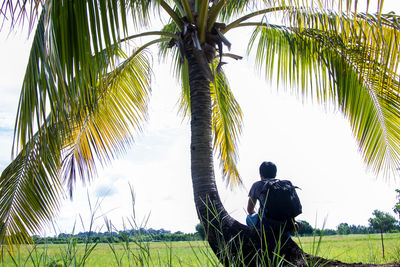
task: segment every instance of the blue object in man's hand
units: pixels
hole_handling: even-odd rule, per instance
[[[246,224],[249,226],[256,226],[258,222],[259,218],[258,214],[256,213],[252,214],[247,215],[246,220]]]

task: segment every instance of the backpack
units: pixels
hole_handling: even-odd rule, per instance
[[[266,180],[261,192],[262,198],[264,200],[263,213],[262,218],[268,218],[280,221],[284,221],[295,218],[297,216],[302,213],[302,206],[299,198],[296,192],[296,186],[293,186],[291,182],[287,180],[271,179]]]

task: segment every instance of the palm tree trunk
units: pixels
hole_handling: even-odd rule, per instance
[[[207,238],[213,250],[217,255],[221,254],[222,235],[218,235],[218,232],[224,224],[231,220],[220,200],[216,185],[213,164],[212,134],[211,123],[211,100],[208,80],[203,72],[198,59],[193,54],[193,58],[188,57],[189,67],[190,99],[191,103],[191,170],[194,199],[199,218],[204,227],[207,234]]]

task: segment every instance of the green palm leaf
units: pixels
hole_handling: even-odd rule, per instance
[[[0,244],[7,245],[13,251],[13,244],[23,243],[30,240],[30,235],[38,231],[53,218],[60,204],[60,197],[63,191],[62,187],[57,175],[57,171],[60,166],[60,144],[57,143],[60,132],[56,125],[50,125],[45,130],[43,129],[31,139],[29,143],[2,173],[0,177],[0,221],[3,222],[3,226],[0,230]],[[46,149],[44,149],[41,140],[50,140],[46,144]],[[44,138],[39,136],[40,134],[50,136]],[[52,149],[52,153],[47,152]],[[5,249],[4,245],[1,250]]]
[[[189,76],[188,63],[186,59],[185,58],[184,63],[181,67],[181,77],[180,75],[181,81],[181,87],[182,89],[180,98],[178,104],[179,108],[179,112],[185,117],[189,117],[190,115],[190,93]]]
[[[1,193],[0,206],[0,221],[4,222],[0,236],[1,242],[9,245],[22,242],[30,239],[30,234],[38,232],[41,228],[53,218],[58,209],[63,190],[60,184],[67,183],[71,196],[77,173],[83,181],[90,180],[96,169],[96,165],[108,163],[110,158],[123,152],[132,139],[132,131],[141,131],[142,122],[146,120],[149,95],[149,82],[151,73],[148,61],[143,52],[134,52],[132,56],[128,58],[118,67],[101,80],[104,84],[93,89],[97,99],[96,108],[81,110],[78,114],[70,113],[66,121],[57,120],[50,114],[45,124],[41,128],[29,141],[21,152],[3,172],[0,179],[0,189]],[[73,109],[67,108],[65,110],[71,111]]]
[[[91,89],[99,85],[99,79],[105,78],[107,62],[103,60],[111,60],[115,54],[115,44],[121,40],[120,35],[121,31],[127,32],[127,16],[125,7],[130,6],[136,18],[144,24],[151,9],[150,1],[132,1],[128,3],[124,1],[74,0],[76,1],[47,1],[39,20],[32,47],[21,96],[16,125],[16,148],[24,146],[33,135],[35,129],[39,129],[49,113],[64,121],[69,118],[62,113],[77,113],[80,109],[93,108],[97,100]],[[66,102],[71,111],[65,111]],[[100,81],[100,85],[105,83]]]
[[[34,25],[44,1],[42,0],[4,0],[0,7],[0,23],[2,23],[6,20],[10,22],[12,28],[19,22],[27,20],[29,25],[29,30],[33,29]]]
[[[143,121],[147,120],[147,110],[150,93],[150,79],[151,73],[149,64],[147,59],[143,53],[134,54],[125,61],[117,68],[103,79],[104,85],[99,87],[107,89],[100,93],[96,109],[92,112],[82,114],[83,118],[81,124],[74,124],[72,133],[68,138],[64,148],[65,157],[63,161],[62,174],[63,179],[68,185],[71,196],[72,194],[77,172],[83,180],[90,180],[96,172],[96,163],[104,164],[109,162],[116,154],[120,154],[125,151],[126,146],[132,139],[132,130],[137,131],[141,131]]]
[[[390,172],[395,173],[400,162],[398,153],[399,145],[399,127],[398,96],[400,91],[399,78],[397,73],[399,60],[397,56],[400,52],[399,47],[400,29],[398,25],[399,17],[394,15],[388,15],[380,14],[376,15],[354,14],[350,17],[344,16],[339,20],[337,14],[329,13],[324,15],[318,14],[309,16],[300,13],[292,18],[302,18],[303,29],[299,28],[298,33],[318,41],[320,45],[325,47],[342,58],[340,63],[338,58],[327,64],[335,79],[336,91],[333,95],[344,113],[350,120],[354,134],[359,142],[360,149],[368,166],[378,173],[382,171],[386,174]],[[307,30],[311,25],[319,25],[316,30]],[[369,101],[362,100],[368,97]],[[308,19],[306,24],[304,18]]]
[[[379,20],[358,16],[359,23],[352,23],[348,17],[331,13],[307,13],[302,11],[295,14],[291,12],[292,23],[293,27],[289,28],[271,25],[256,29],[251,40],[249,48],[253,47],[256,37],[259,36],[256,53],[257,64],[258,68],[264,67],[268,78],[298,90],[304,96],[309,96],[321,102],[331,101],[337,105],[350,120],[353,132],[357,139],[367,165],[377,172],[395,171],[399,163],[398,151],[399,147],[398,131],[399,131],[397,106],[396,97],[399,93],[399,87],[397,71],[398,59],[393,56],[399,52],[398,40],[400,35],[398,31],[379,22]]]
[[[72,113],[78,114],[80,108],[93,106],[93,95],[91,91],[92,86],[95,82],[82,83],[78,84],[79,76],[75,79],[67,78],[63,70],[64,65],[60,63],[59,56],[59,52],[51,30],[49,30],[51,23],[47,18],[45,9],[39,20],[32,46],[22,88],[17,114],[17,118],[15,130],[15,148],[23,147],[33,135],[35,129],[41,129],[43,123],[46,123],[46,119],[49,113],[53,114],[51,120],[57,120],[65,124],[69,119],[69,115]],[[91,66],[90,71],[91,79],[98,79],[98,72],[104,72],[109,62],[109,58],[104,51],[95,57],[90,56],[86,64]],[[77,102],[80,97],[85,100],[79,103]],[[97,63],[102,68],[96,68]],[[51,49],[47,49],[50,45]]]
[[[227,78],[222,70],[218,74],[216,70],[218,63],[216,60],[214,67],[215,83],[211,83],[210,87],[212,103],[212,127],[214,138],[214,151],[218,151],[218,155],[221,163],[222,174],[228,184],[233,187],[242,183],[238,170],[236,166],[238,150],[237,147],[238,140],[242,129],[242,112],[238,103],[231,92]]]

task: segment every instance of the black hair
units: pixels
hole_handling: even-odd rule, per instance
[[[277,168],[275,164],[271,162],[268,162],[264,161],[260,166],[259,170],[260,172],[260,176],[263,178],[275,178],[276,176]]]

